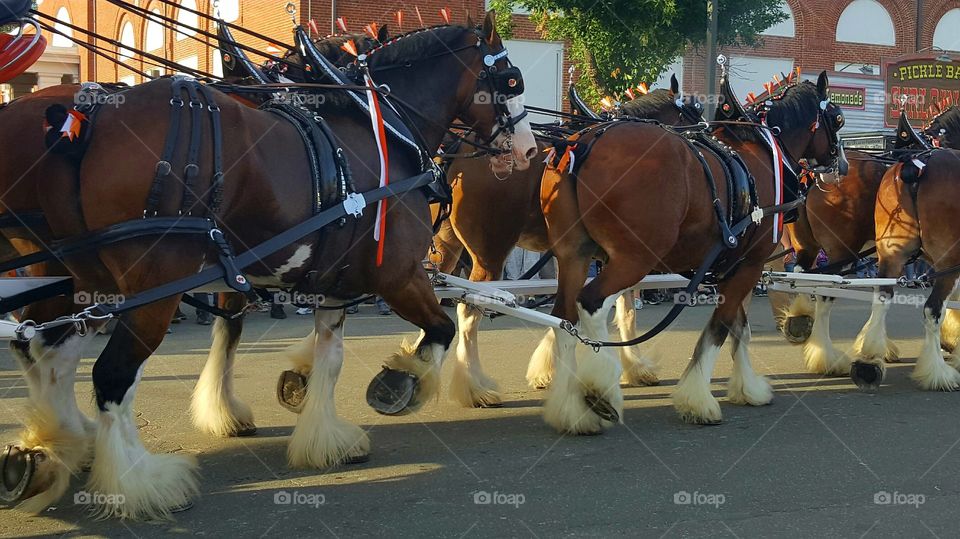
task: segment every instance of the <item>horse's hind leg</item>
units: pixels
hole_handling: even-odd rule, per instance
[[[315,313],[314,360],[297,422],[288,447],[288,459],[291,466],[324,468],[341,463],[360,462],[367,460],[370,451],[368,435],[362,429],[341,419],[336,413],[335,400],[335,388],[343,362],[343,337],[345,314],[343,310],[325,310],[317,309]]]
[[[83,345],[92,338],[92,332],[83,337],[79,336],[72,325],[68,324],[39,333],[30,343],[11,341],[11,352],[24,369],[30,393],[24,428],[20,435],[20,440],[9,446],[0,457],[0,469],[21,471],[0,481],[0,498],[10,501],[22,500],[18,508],[30,512],[39,512],[58,500],[68,488],[70,480],[90,458],[91,443],[95,430],[94,424],[78,408],[74,388],[76,373]],[[44,320],[54,317],[39,317],[38,309],[28,309],[24,314],[31,319]],[[60,314],[67,312],[58,306]]]
[[[870,317],[856,338],[853,353],[856,359],[851,363],[850,377],[861,389],[870,390],[878,389],[885,375],[886,370],[885,363],[897,360],[898,350],[887,335],[885,323],[887,312],[894,294],[893,287],[882,287],[876,295],[872,304]],[[879,265],[879,277],[883,278],[896,277],[900,272],[907,257],[900,250],[893,252],[885,251],[882,244],[878,239],[878,248],[881,254]]]
[[[936,280],[931,294],[925,303],[923,313],[925,335],[922,349],[917,359],[916,365],[911,377],[924,390],[954,391],[960,388],[960,373],[945,362],[941,349],[941,325],[944,316],[943,309],[945,299],[950,295],[956,283],[957,277],[955,274],[941,277]]]
[[[736,404],[747,404],[757,406],[769,404],[773,398],[772,389],[765,377],[756,374],[753,370],[750,360],[748,347],[751,339],[751,330],[744,307],[740,305],[735,319],[730,329],[732,340],[731,352],[733,360],[733,370],[728,385],[727,397],[730,402]]]
[[[400,350],[386,361],[385,369],[371,382],[367,392],[368,400],[378,412],[390,415],[415,412],[437,395],[440,387],[440,371],[443,359],[456,332],[456,327],[437,302],[432,286],[425,272],[418,271],[401,287],[380,289],[381,295],[402,318],[422,329],[416,343],[403,342]]]
[[[713,370],[721,347],[731,329],[736,327],[741,337],[733,348],[735,367],[730,386],[731,401],[755,404],[766,404],[772,396],[766,381],[754,373],[750,364],[747,347],[750,334],[742,328],[746,322],[745,316],[739,327],[736,322],[743,312],[742,302],[752,290],[760,274],[760,269],[742,265],[735,274],[721,284],[718,297],[723,300],[715,309],[707,326],[701,334],[691,360],[677,385],[672,397],[674,406],[683,421],[698,424],[718,424],[722,419],[720,407],[710,389]]]
[[[160,344],[179,301],[179,295],[123,314],[109,342],[94,365],[93,380],[99,413],[94,458],[89,479],[90,492],[98,493],[97,504],[91,508],[99,516],[138,519],[168,519],[171,512],[187,507],[199,488],[195,474],[196,463],[193,457],[180,454],[152,454],[142,445],[133,414],[133,403],[145,361]]]
[[[831,376],[846,376],[850,370],[850,360],[845,353],[835,347],[830,336],[830,313],[834,304],[834,298],[819,295],[815,300],[815,314],[813,328],[809,338],[804,345],[804,361],[809,372]]]
[[[554,381],[545,408],[545,417],[552,426],[564,432],[579,433],[596,433],[622,421],[623,397],[619,383],[622,372],[620,362],[612,349],[605,347],[596,352],[589,350],[576,367],[575,380],[568,379],[561,385]],[[577,297],[575,302],[580,328],[587,338],[603,341],[609,340],[608,315],[617,298],[627,289],[636,284],[653,266],[652,262],[611,256],[600,275],[584,287]],[[573,356],[575,350],[561,350],[567,355],[558,359],[557,376],[570,365],[569,357]],[[565,271],[561,269],[560,276],[564,277]]]
[[[659,380],[655,372],[657,363],[638,345],[618,349],[623,372],[620,383],[631,385],[648,386],[659,384]],[[628,290],[619,296],[616,301],[616,313],[615,320],[622,341],[628,341],[638,336],[634,303],[638,295],[634,290]]]
[[[243,325],[243,318],[227,320],[217,316],[212,329],[213,339],[207,361],[195,387],[191,404],[191,409],[194,425],[202,431],[218,436],[249,436],[257,432],[250,407],[234,396],[233,369]],[[246,299],[242,294],[232,293],[222,293],[220,308],[232,313],[240,313],[246,305]]]

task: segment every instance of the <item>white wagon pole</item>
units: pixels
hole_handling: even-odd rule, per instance
[[[556,293],[559,284],[556,279],[506,280],[483,282],[476,282],[443,273],[437,273],[434,278],[436,296],[440,299],[450,298],[536,324],[560,329],[564,320],[521,305],[518,296],[542,295]],[[70,277],[18,277],[14,278],[0,278],[0,298],[10,296],[35,288],[39,285],[59,282]],[[689,283],[689,279],[677,274],[666,274],[662,275],[649,275],[635,286],[633,290],[685,288]],[[0,338],[17,338],[16,331],[22,324],[0,319]],[[218,282],[197,289],[191,292],[230,292],[234,291]],[[35,328],[28,328],[29,334],[21,335],[29,340],[35,333]]]
[[[763,278],[770,290],[788,293],[796,293],[852,300],[872,303],[878,300],[880,287],[902,286],[901,280],[893,278],[847,278],[837,275],[827,275],[792,272],[783,272],[769,271],[763,273]],[[885,301],[893,305],[914,303],[897,299],[905,295],[895,293],[894,297]],[[960,309],[960,301],[946,301],[944,307],[950,309]]]

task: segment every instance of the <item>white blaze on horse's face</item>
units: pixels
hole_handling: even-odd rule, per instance
[[[492,144],[498,148],[507,149],[508,140],[512,140],[512,152],[491,158],[491,169],[498,174],[508,174],[513,170],[525,170],[529,167],[531,159],[536,155],[537,151],[536,141],[528,120],[524,117],[514,125],[514,133],[511,135],[505,132],[500,133]],[[516,118],[524,113],[523,95],[508,98],[505,103],[511,117]]]

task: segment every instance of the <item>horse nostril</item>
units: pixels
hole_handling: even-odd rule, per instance
[[[537,148],[533,147],[533,148],[528,149],[525,155],[526,159],[528,160],[533,159],[536,155],[538,153]]]

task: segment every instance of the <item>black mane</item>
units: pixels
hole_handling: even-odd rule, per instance
[[[784,90],[784,92],[772,98],[773,106],[767,114],[767,120],[770,125],[776,125],[783,131],[799,128],[809,128],[812,122],[817,120],[819,112],[819,98],[816,84],[809,81],[803,81]],[[758,99],[758,104],[766,101]]]
[[[646,94],[621,105],[621,110],[624,115],[636,117],[651,117],[657,114],[666,106],[675,106],[674,101],[674,97],[669,90],[661,88],[651,91]]]
[[[439,56],[450,51],[452,47],[450,42],[473,30],[472,29],[457,25],[441,25],[416,30],[393,38],[368,53],[370,66],[374,69],[378,66],[400,64]]]

